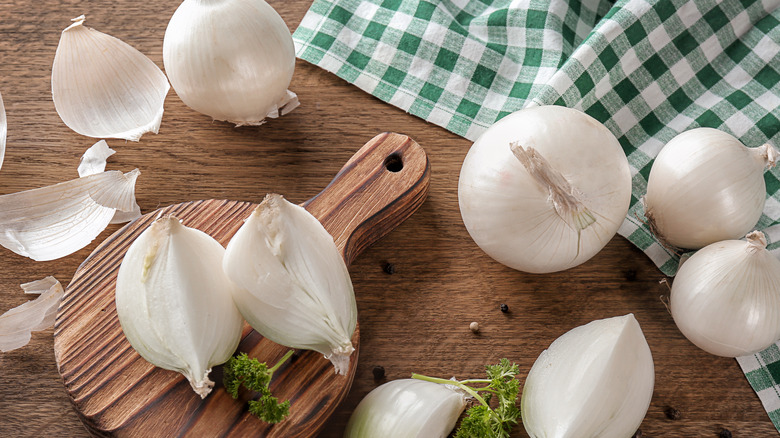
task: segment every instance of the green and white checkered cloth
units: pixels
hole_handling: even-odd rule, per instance
[[[298,57],[332,72],[382,100],[473,141],[501,117],[530,104],[557,104],[583,110],[606,125],[618,138],[628,158],[633,176],[632,205],[619,233],[641,248],[666,275],[675,275],[679,258],[665,249],[642,222],[643,210],[641,203],[652,162],[664,144],[680,132],[699,126],[718,128],[734,135],[751,148],[768,142],[780,148],[780,0],[622,0],[615,3],[605,0],[427,0],[315,0],[293,36]],[[738,360],[780,431],[780,350],[774,347],[758,355]],[[757,227],[767,234],[772,252],[780,258],[780,169],[765,173],[768,194],[765,209]]]

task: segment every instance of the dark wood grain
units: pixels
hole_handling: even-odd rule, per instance
[[[59,370],[77,413],[92,434],[102,436],[170,437],[179,436],[227,436],[310,437],[316,435],[349,391],[358,364],[359,330],[351,337],[355,348],[346,376],[336,375],[329,361],[316,352],[306,352],[278,370],[271,383],[272,393],[281,400],[291,400],[290,416],[279,424],[264,423],[247,412],[246,404],[249,394],[234,401],[219,382],[220,367],[213,371],[217,385],[207,398],[201,400],[181,374],[157,368],[140,357],[125,338],[117,316],[114,297],[117,274],[124,255],[134,240],[161,215],[172,215],[182,220],[184,225],[206,232],[225,246],[257,205],[250,202],[209,200],[173,205],[147,214],[111,235],[86,259],[73,276],[58,311],[54,334],[54,351]],[[348,265],[362,251],[412,215],[425,199],[429,184],[429,164],[424,150],[407,136],[384,132],[372,139],[351,158],[328,186],[304,205],[334,238],[337,247]],[[238,349],[263,362],[275,364],[287,349],[266,339],[247,327]]]
[[[320,68],[298,60],[291,87],[300,96],[301,106],[290,114],[259,127],[234,128],[189,110],[171,90],[159,135],[145,135],[138,144],[107,140],[118,153],[109,159],[108,169],[130,170],[139,167],[138,200],[145,213],[167,205],[200,199],[231,199],[259,202],[267,192],[278,192],[295,202],[303,202],[325,187],[359,145],[380,131],[396,131],[412,136],[428,153],[433,176],[427,201],[414,216],[359,256],[350,267],[358,304],[360,328],[360,358],[350,393],[324,426],[320,438],[340,438],[350,414],[363,396],[383,381],[373,380],[372,367],[384,365],[388,379],[407,378],[412,372],[465,378],[480,376],[483,365],[506,356],[520,365],[522,382],[538,354],[559,335],[590,320],[634,312],[644,331],[655,360],[656,384],[650,408],[641,428],[645,437],[715,437],[722,426],[732,431],[735,437],[764,437],[779,436],[735,361],[711,356],[694,347],[680,334],[659,298],[668,291],[657,281],[664,277],[644,254],[622,237],[615,237],[602,252],[584,265],[561,273],[542,275],[524,274],[498,265],[475,246],[462,223],[457,202],[457,178],[470,142],[382,102]],[[167,22],[180,1],[77,0],[0,0],[0,88],[8,115],[8,150],[0,174],[0,193],[9,193],[75,178],[79,157],[94,142],[67,129],[54,111],[49,80],[59,34],[72,17],[87,13],[87,24],[131,43],[162,67],[162,40]],[[0,437],[88,437],[71,404],[57,370],[53,352],[52,330],[36,333],[28,347],[0,355]],[[87,248],[57,261],[37,263],[0,249],[0,309],[5,310],[29,300],[17,285],[53,274],[66,285],[85,258],[119,227],[112,226]],[[312,1],[269,1],[294,31]],[[667,420],[663,410],[670,405],[682,412],[679,420]],[[469,322],[477,320],[482,328],[477,336],[468,330]],[[390,261],[396,272],[389,276],[382,268]],[[527,437],[521,425],[511,436]],[[510,313],[501,313],[497,306],[507,302]]]

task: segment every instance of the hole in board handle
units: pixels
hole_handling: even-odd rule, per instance
[[[386,158],[384,164],[385,168],[389,171],[395,173],[401,171],[403,168],[403,162],[401,157],[398,153],[393,153]]]

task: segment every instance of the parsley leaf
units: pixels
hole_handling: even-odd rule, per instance
[[[277,423],[286,418],[289,413],[290,401],[279,403],[277,398],[272,396],[269,387],[274,372],[293,355],[294,350],[290,350],[278,363],[269,369],[265,363],[260,363],[257,359],[249,358],[245,352],[230,358],[224,365],[224,376],[223,380],[226,390],[234,399],[238,398],[238,391],[242,385],[251,390],[259,393],[259,400],[249,400],[249,412],[268,423]]]

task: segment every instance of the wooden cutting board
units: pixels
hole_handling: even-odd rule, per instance
[[[91,433],[100,436],[174,437],[179,436],[224,436],[310,437],[318,433],[326,420],[348,393],[356,370],[359,344],[359,328],[353,335],[354,352],[347,377],[336,375],[330,362],[314,351],[302,352],[276,371],[270,389],[279,400],[291,400],[290,417],[274,426],[263,422],[247,413],[246,402],[254,395],[246,391],[235,401],[223,390],[221,366],[214,369],[210,377],[218,384],[206,399],[200,399],[181,374],[155,367],[139,356],[126,340],[117,317],[114,298],[116,277],[123,257],[129,246],[161,212],[179,217],[184,224],[205,231],[225,246],[257,204],[247,202],[218,200],[205,200],[172,205],[150,213],[120,229],[99,246],[78,269],[68,287],[57,315],[54,348],[59,372],[78,415]],[[348,266],[358,254],[413,214],[425,200],[429,185],[430,166],[424,150],[407,136],[385,132],[373,138],[352,157],[323,191],[303,204],[332,235]],[[238,350],[269,364],[275,363],[288,349],[265,339],[246,325]]]

